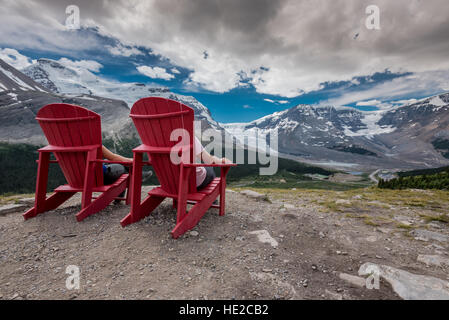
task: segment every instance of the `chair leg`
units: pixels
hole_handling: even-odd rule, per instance
[[[27,220],[36,216],[39,214],[52,210],[56,209],[58,207],[63,203],[73,196],[76,192],[56,192],[56,193],[49,197],[49,198],[43,200],[40,200],[39,207],[34,207],[23,214],[24,219]]]
[[[130,205],[131,201],[131,199],[130,180],[131,180],[129,176],[127,179],[126,196],[126,202],[125,200],[126,205]]]
[[[96,199],[84,208],[76,215],[77,221],[81,221],[91,215],[100,211],[106,207],[121,193],[125,190],[126,186],[126,180],[125,180],[115,186],[112,186],[109,190],[103,193]]]
[[[149,196],[138,206],[134,205],[131,209],[130,213],[124,218],[120,221],[122,228],[128,225],[139,221],[147,216],[151,214],[151,212],[166,198],[164,197]]]
[[[226,189],[226,182],[224,181],[223,180],[220,184],[220,203],[219,214],[220,216],[224,216],[225,214],[225,207]]]
[[[173,238],[176,239],[183,234],[188,231],[195,227],[210,207],[216,198],[218,194],[211,194],[196,204],[190,209],[188,213],[184,215],[180,214],[179,210],[183,208],[178,203],[178,217],[183,216],[182,220],[178,221],[175,227],[171,232]]]

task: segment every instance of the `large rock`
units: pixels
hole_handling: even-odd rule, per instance
[[[390,283],[394,291],[402,298],[406,300],[449,300],[449,282],[441,279],[429,276],[413,274],[403,270],[384,265],[379,265],[368,262],[360,266],[359,273],[360,276],[364,276],[371,275],[375,269],[378,274],[378,276]]]
[[[27,207],[26,205],[22,204],[8,204],[6,205],[0,206],[0,216],[3,215],[5,215],[11,213],[22,211],[26,209]]]
[[[339,278],[349,283],[354,286],[359,287],[364,287],[366,282],[366,281],[364,278],[344,273],[340,273]]]
[[[436,255],[418,255],[417,260],[418,261],[424,263],[429,266],[431,265],[436,266],[445,266],[449,267],[449,258],[446,258],[442,256]]]
[[[271,236],[267,230],[259,230],[250,232],[249,233],[257,236],[259,241],[263,243],[267,243],[271,245],[273,248],[277,248],[278,246],[278,242],[272,237]]]
[[[241,194],[257,199],[262,200],[266,198],[266,195],[258,193],[258,192],[251,190],[244,190],[240,191]]]
[[[415,236],[415,239],[425,241],[434,240],[442,242],[449,242],[449,236],[447,235],[431,231],[422,229],[416,229],[411,232],[411,234]]]

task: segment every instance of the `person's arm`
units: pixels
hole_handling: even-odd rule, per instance
[[[221,158],[221,159],[215,156],[210,155],[206,150],[203,150],[201,154],[201,158],[204,163],[207,164],[233,164],[231,163],[233,162],[226,158]]]
[[[124,157],[119,155],[112,152],[104,146],[102,146],[103,157],[107,159],[108,160],[112,161],[129,162],[133,162],[133,159]]]

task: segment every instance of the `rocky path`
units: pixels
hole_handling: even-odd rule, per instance
[[[365,189],[368,191],[335,192],[299,190],[228,190],[227,215],[220,218],[214,208],[208,212],[196,228],[177,240],[171,239],[169,232],[175,223],[175,212],[167,200],[149,218],[123,229],[118,222],[127,214],[129,208],[124,205],[113,205],[80,223],[76,222],[74,215],[79,209],[79,198],[74,198],[64,207],[25,222],[19,212],[0,215],[0,299],[380,299],[449,298],[448,271],[449,226],[444,221],[444,207],[449,201],[448,193],[429,194],[417,191],[389,196]],[[66,285],[66,269],[70,264],[80,267],[80,290],[67,290]],[[379,273],[379,286],[375,285]]]

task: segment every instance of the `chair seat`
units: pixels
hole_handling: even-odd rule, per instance
[[[100,192],[102,193],[108,191],[111,187],[120,185],[121,183],[129,177],[129,174],[124,174],[112,184],[98,187],[95,187],[91,190],[94,192]],[[84,188],[79,188],[73,187],[67,184],[66,185],[62,185],[58,187],[53,191],[57,192],[82,192]]]
[[[195,193],[189,193],[187,196],[187,200],[192,201],[197,201],[197,202],[202,200],[208,195],[214,192],[218,187],[220,183],[221,179],[221,178],[218,177],[211,181],[211,182],[208,186],[201,190]],[[165,191],[160,187],[158,187],[149,191],[148,194],[151,195],[159,197],[167,197],[175,199],[179,198],[177,194],[172,194]]]

